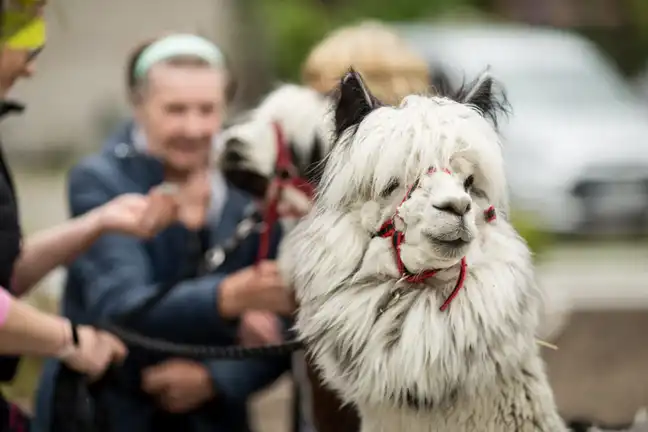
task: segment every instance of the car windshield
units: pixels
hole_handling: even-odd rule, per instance
[[[541,67],[523,69],[519,68],[514,71],[499,69],[495,72],[498,78],[504,85],[511,102],[515,105],[522,104],[547,105],[570,108],[594,108],[598,106],[619,103],[625,103],[633,98],[624,82],[612,72],[598,68],[576,67],[553,67],[549,64]]]
[[[439,39],[414,35],[415,46],[434,46],[429,55],[433,63],[439,62],[449,68],[450,75],[475,76],[489,64],[493,74],[504,86],[513,106],[551,107],[551,109],[585,109],[620,103],[627,104],[635,98],[628,85],[608,60],[594,46],[571,37],[550,37],[529,35],[525,37],[496,36],[492,38],[478,34],[467,33],[463,35],[453,33],[451,37]],[[433,45],[429,40],[436,40]]]

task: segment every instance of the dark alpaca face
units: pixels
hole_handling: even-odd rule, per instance
[[[244,150],[247,144],[237,138],[233,138],[225,142],[221,160],[221,169],[226,179],[236,187],[248,193],[259,200],[265,197],[270,182],[270,178],[254,168],[251,162],[246,158]]]
[[[321,176],[325,154],[322,141],[316,134],[307,147],[309,150],[305,156],[296,150],[297,145],[293,140],[287,143],[290,156],[295,172],[291,173],[276,171],[278,153],[276,143],[260,142],[253,142],[236,137],[225,140],[222,154],[220,158],[220,166],[225,178],[238,188],[247,192],[256,198],[261,199],[265,197],[272,178],[278,177],[285,180],[292,176],[296,176],[302,178],[312,185],[317,185]],[[268,147],[275,147],[274,151],[270,151]]]
[[[324,131],[329,127],[327,119],[331,108],[331,99],[307,87],[290,84],[280,86],[265,97],[257,107],[235,120],[221,135],[222,151],[219,157],[218,164],[227,179],[240,188],[260,198],[264,197],[272,181],[277,178],[286,178],[303,180],[313,184],[319,179],[320,163],[327,152],[326,142],[321,138],[328,134]],[[277,168],[280,150],[287,152],[292,166],[283,173]]]

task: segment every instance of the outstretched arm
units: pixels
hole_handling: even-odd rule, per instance
[[[61,317],[44,313],[29,305],[17,301],[1,287],[0,290],[0,355],[31,355],[55,357],[65,350],[67,344],[71,342],[69,321]]]
[[[125,194],[109,200],[85,213],[54,227],[36,234],[27,239],[14,266],[14,279],[12,289],[17,295],[22,295],[56,267],[68,264],[89,248],[102,234],[110,232],[120,232],[139,237],[148,237],[165,227],[175,219],[176,204],[174,198],[156,189],[147,195],[135,194]]]
[[[72,368],[91,377],[96,377],[103,373],[107,366],[112,362],[120,361],[126,356],[126,347],[113,336],[96,330],[86,326],[81,326],[73,328],[70,322],[62,317],[42,312],[31,306],[14,300],[8,292],[0,287],[0,354],[8,354],[17,355],[24,354],[58,358]]]
[[[96,209],[80,217],[69,220],[58,226],[45,230],[30,237],[24,242],[20,255],[15,263],[12,290],[18,296],[23,295],[51,271],[59,266],[67,264],[88,248],[99,236],[102,231],[102,222],[100,209]]]

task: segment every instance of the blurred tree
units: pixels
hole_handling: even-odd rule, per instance
[[[231,65],[237,84],[235,98],[230,108],[233,114],[242,109],[247,109],[257,101],[268,89],[272,82],[272,60],[271,45],[267,42],[265,25],[267,21],[255,0],[229,0],[227,4],[232,21],[237,23],[231,27],[230,39],[231,38],[230,46],[232,50],[230,54]]]
[[[332,26],[329,7],[318,0],[313,1],[299,0],[283,0],[279,2],[272,0],[264,0],[262,4],[264,18],[267,25],[268,37],[271,49],[274,54],[273,59],[274,67],[279,79],[292,81],[296,81],[299,76],[299,67],[310,49]]]
[[[397,2],[393,0],[285,0],[279,2],[273,0],[262,1],[263,15],[266,21],[275,57],[275,70],[279,78],[283,80],[298,81],[301,64],[312,47],[329,31],[336,27],[360,20],[372,18],[387,21],[408,21],[428,19],[453,9],[471,5],[475,0],[401,0]]]

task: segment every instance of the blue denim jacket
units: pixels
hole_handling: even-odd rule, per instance
[[[79,323],[93,323],[101,319],[111,319],[128,312],[159,290],[164,283],[181,273],[190,233],[178,223],[148,241],[117,234],[105,234],[69,267],[63,302],[64,314]],[[167,297],[142,318],[136,319],[132,328],[147,335],[175,342],[194,344],[231,345],[236,343],[237,322],[224,319],[217,312],[218,286],[228,274],[254,263],[259,240],[258,235],[251,235],[225,261],[216,273],[184,281],[178,284]],[[131,138],[133,125],[129,124],[107,142],[102,151],[85,159],[72,169],[69,178],[69,200],[72,216],[78,216],[109,201],[116,196],[127,193],[145,193],[163,181],[163,168],[159,161],[135,150]],[[204,409],[186,416],[187,432],[244,431],[248,429],[246,403],[251,394],[271,383],[290,367],[290,360],[288,356],[268,359],[232,360],[217,360],[205,362],[218,395]],[[120,375],[120,386],[110,393],[112,417],[116,423],[115,432],[152,431],[151,419],[158,408],[151,399],[140,391],[140,373],[143,368],[164,360],[163,356],[132,348]],[[251,200],[247,195],[228,184],[228,195],[220,220],[208,228],[210,244],[215,245],[231,237]],[[57,361],[49,361],[42,376],[33,426],[35,432],[47,432],[52,381],[57,369]],[[273,232],[271,259],[275,255],[281,231],[277,225]]]

